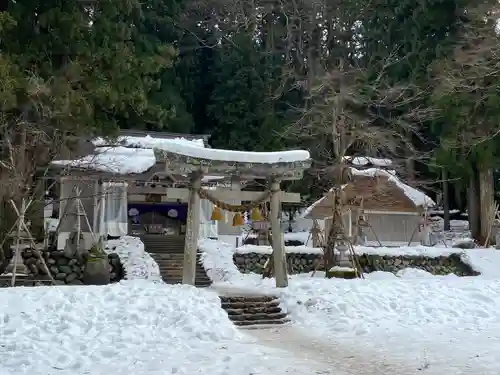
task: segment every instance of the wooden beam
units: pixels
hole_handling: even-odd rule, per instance
[[[189,197],[189,189],[185,188],[167,188],[157,187],[153,188],[148,186],[129,186],[129,194],[135,195],[146,194],[159,194],[164,195],[169,199],[185,201],[188,201]],[[236,191],[226,188],[218,188],[214,190],[210,190],[210,194],[222,201],[254,201],[262,196],[266,192],[240,191]],[[287,203],[299,203],[302,201],[299,193],[280,192],[280,201]]]
[[[200,172],[206,175],[217,176],[237,176],[242,180],[250,178],[254,179],[274,177],[282,180],[297,180],[302,179],[304,170],[308,169],[311,165],[311,160],[307,160],[290,162],[262,163],[239,162],[203,159],[174,153],[162,150],[154,149],[157,160],[166,160],[166,169],[173,172],[182,170],[183,173],[196,172]]]
[[[147,198],[146,200],[147,195],[143,194],[129,194],[128,197],[128,202],[133,203],[142,203],[146,202],[147,204]],[[169,197],[165,195],[161,195],[161,203],[177,203],[178,199],[169,198]],[[188,199],[182,199],[181,198],[180,203],[188,203]],[[155,203],[153,202],[149,202],[153,204]]]

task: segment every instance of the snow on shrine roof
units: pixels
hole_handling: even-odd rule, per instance
[[[300,214],[299,218],[304,219],[302,218],[307,218],[311,213],[314,208],[318,206],[324,201],[327,199],[327,195],[324,196],[313,203],[308,207]],[[341,186],[341,189],[343,189],[348,185],[346,184],[345,184]],[[333,188],[329,190],[329,192],[333,192]]]
[[[383,159],[366,156],[355,156],[357,157],[349,156],[344,156],[342,160],[350,162],[354,165],[359,166],[364,166],[369,164],[380,167],[387,167],[393,165],[392,160],[388,159]]]
[[[139,148],[148,149],[152,149],[156,148],[161,150],[170,151],[170,145],[175,144],[184,145],[188,145],[193,147],[204,148],[205,144],[204,139],[187,139],[183,137],[169,138],[155,138],[148,135],[143,137],[133,136],[120,136],[113,141],[110,141],[100,137],[91,141],[96,147],[105,146],[120,146]]]
[[[305,161],[309,160],[310,156],[309,152],[304,150],[296,150],[273,152],[252,152],[228,150],[205,148],[198,147],[191,144],[176,142],[173,140],[165,140],[165,143],[168,144],[166,151],[189,157],[218,161],[228,162],[247,163],[273,164],[278,163],[288,163]]]
[[[93,154],[74,160],[59,160],[51,162],[54,165],[93,170],[116,174],[138,174],[146,172],[156,164],[156,157],[154,153],[154,148],[170,151],[170,145],[190,145],[191,147],[204,148],[205,144],[203,139],[188,139],[181,137],[168,139],[164,138],[155,138],[148,135],[143,137],[135,136],[119,136],[117,139],[109,140],[100,137],[96,138],[91,141],[96,147]]]
[[[431,198],[421,191],[406,184],[399,179],[396,175],[396,171],[391,171],[385,170],[378,168],[371,168],[364,170],[359,170],[351,167],[351,172],[355,175],[371,177],[383,176],[388,178],[388,181],[393,182],[398,188],[402,190],[407,197],[417,206],[422,207],[430,207],[435,205],[435,202]]]
[[[353,175],[353,182],[342,185],[341,189],[344,190],[351,184],[356,184],[356,180],[355,176],[368,177],[368,178],[381,177],[386,177],[388,182],[392,182],[415,206],[424,208],[434,206],[435,202],[427,195],[419,190],[408,185],[403,182],[396,176],[396,172],[392,170],[391,171],[378,168],[371,168],[364,170],[360,170],[351,167],[350,170]],[[325,204],[331,198],[328,194],[319,199],[309,206],[304,211],[300,216],[302,218],[309,218],[315,208]],[[333,188],[328,191],[333,192]]]
[[[61,160],[53,161],[52,164],[60,166],[94,170],[116,174],[125,174],[144,173],[156,164],[156,158],[152,149],[134,148],[130,148],[119,146],[117,147],[96,147],[95,153],[75,160]]]

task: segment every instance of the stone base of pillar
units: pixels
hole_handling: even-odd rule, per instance
[[[21,251],[19,251],[17,255],[16,255],[14,251],[14,255],[9,265],[8,265],[4,274],[12,274],[14,271],[14,262],[17,261],[16,270],[16,274],[19,275],[28,275],[29,273],[27,268],[24,264],[23,259],[21,255]]]

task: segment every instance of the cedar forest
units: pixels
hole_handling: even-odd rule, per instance
[[[76,136],[115,135],[118,129],[135,129],[211,135],[211,147],[240,150],[265,151],[298,148],[309,149],[315,163],[305,179],[291,188],[306,194],[312,201],[326,190],[329,172],[346,155],[369,155],[390,158],[399,164],[405,179],[432,194],[446,189],[450,208],[468,209],[472,235],[479,240],[487,236],[494,200],[500,124],[500,49],[497,25],[497,1],[450,0],[275,0],[271,1],[213,0],[0,0],[0,200],[4,203],[27,189],[38,169],[70,147]]]

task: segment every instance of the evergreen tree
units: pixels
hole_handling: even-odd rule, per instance
[[[209,109],[210,116],[214,119],[215,124],[212,137],[215,146],[240,150],[252,150],[259,151],[280,150],[282,143],[284,118],[278,110],[276,101],[273,97],[273,90],[281,78],[279,65],[273,65],[273,60],[267,60],[250,33],[242,33],[234,36],[231,41],[222,44],[214,68],[213,73],[217,78],[212,94]]]

